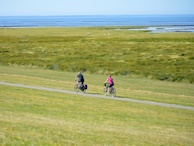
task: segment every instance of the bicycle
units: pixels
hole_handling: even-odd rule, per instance
[[[110,93],[108,93],[108,89],[109,85],[110,84],[106,83],[103,85],[105,86],[104,89],[104,94],[105,96],[110,95],[113,97],[116,97],[116,89],[114,87],[110,87]]]
[[[79,88],[77,81],[74,87],[74,91],[76,92],[79,92],[80,90],[84,93],[86,93],[87,87],[88,86],[84,84]]]

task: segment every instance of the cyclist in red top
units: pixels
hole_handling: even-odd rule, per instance
[[[108,89],[108,93],[110,93],[110,89],[113,85],[114,86],[113,78],[112,78],[110,74],[108,78],[105,82],[106,84],[108,81],[109,84]]]

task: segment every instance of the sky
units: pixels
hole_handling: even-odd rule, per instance
[[[170,14],[194,14],[194,0],[0,0],[0,16],[44,16],[67,15],[137,15]]]

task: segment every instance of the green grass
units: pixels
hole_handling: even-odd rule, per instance
[[[194,79],[194,66],[193,68],[194,60],[194,33],[174,33],[152,34],[140,31],[129,31],[127,28],[119,29],[112,27],[92,27],[90,28],[30,28],[8,29],[0,29],[0,63],[5,64],[13,64],[37,67],[53,70],[58,70],[72,72],[77,72],[81,70],[94,74],[107,74],[111,73],[114,75],[136,75],[146,77],[150,79],[154,79],[181,82],[193,83]]]
[[[128,98],[174,104],[194,107],[194,68],[193,63],[194,33],[175,33],[151,34],[144,32],[138,32],[128,31],[126,27],[119,29],[112,27],[93,27],[91,28],[42,28],[0,29],[0,81],[22,84],[55,88],[58,89],[73,90],[75,82],[74,79],[79,70],[84,71],[85,83],[89,85],[87,92],[93,94],[103,94],[103,84],[107,77],[107,74],[112,73],[117,91],[117,96],[121,98]],[[0,145],[112,145],[194,145],[194,111],[186,110],[134,103],[74,95],[20,88],[0,85]]]
[[[194,112],[189,110],[185,110],[134,103],[95,98],[51,92],[41,91],[0,85],[0,145],[193,145],[194,127]],[[194,106],[193,97],[194,88],[193,84],[156,81],[143,78],[117,76],[113,76],[116,85],[115,86],[118,92],[118,96],[155,101],[184,105]],[[73,90],[75,73],[38,69],[22,66],[0,66],[0,81],[39,86],[61,89]],[[102,94],[103,87],[103,83],[107,76],[101,75],[96,75],[84,73],[85,79],[88,86],[88,93],[98,94]]]
[[[0,125],[1,129],[0,134],[0,145],[193,145],[194,143],[193,139],[194,133],[194,115],[193,111],[145,105],[133,103],[86,97],[57,93],[18,88],[14,87],[0,86]]]
[[[159,102],[177,104],[181,105],[194,106],[194,97],[193,99],[194,91],[194,85],[192,84],[183,83],[169,82],[163,81],[151,80],[144,78],[125,76],[113,76],[118,97],[134,98],[135,99],[155,101]],[[74,79],[77,73],[48,70],[36,69],[23,67],[13,66],[0,66],[0,81],[24,84],[31,85],[49,87],[60,89],[73,90],[74,85],[75,83]],[[84,73],[85,83],[88,84],[88,93],[97,94],[103,94],[103,84],[107,77],[106,75],[96,75],[92,74]]]

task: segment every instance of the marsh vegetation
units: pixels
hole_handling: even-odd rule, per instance
[[[133,32],[135,31],[130,31],[124,27],[123,28],[117,27],[91,27],[87,28],[16,28],[12,29],[0,28],[0,63],[6,65],[14,64],[34,67],[38,67],[53,70],[58,70],[70,72],[76,72],[80,70],[90,73],[98,74],[128,75],[132,76],[135,75],[146,77],[152,79],[193,83],[194,79],[194,33],[172,33],[152,34],[141,31]]]

